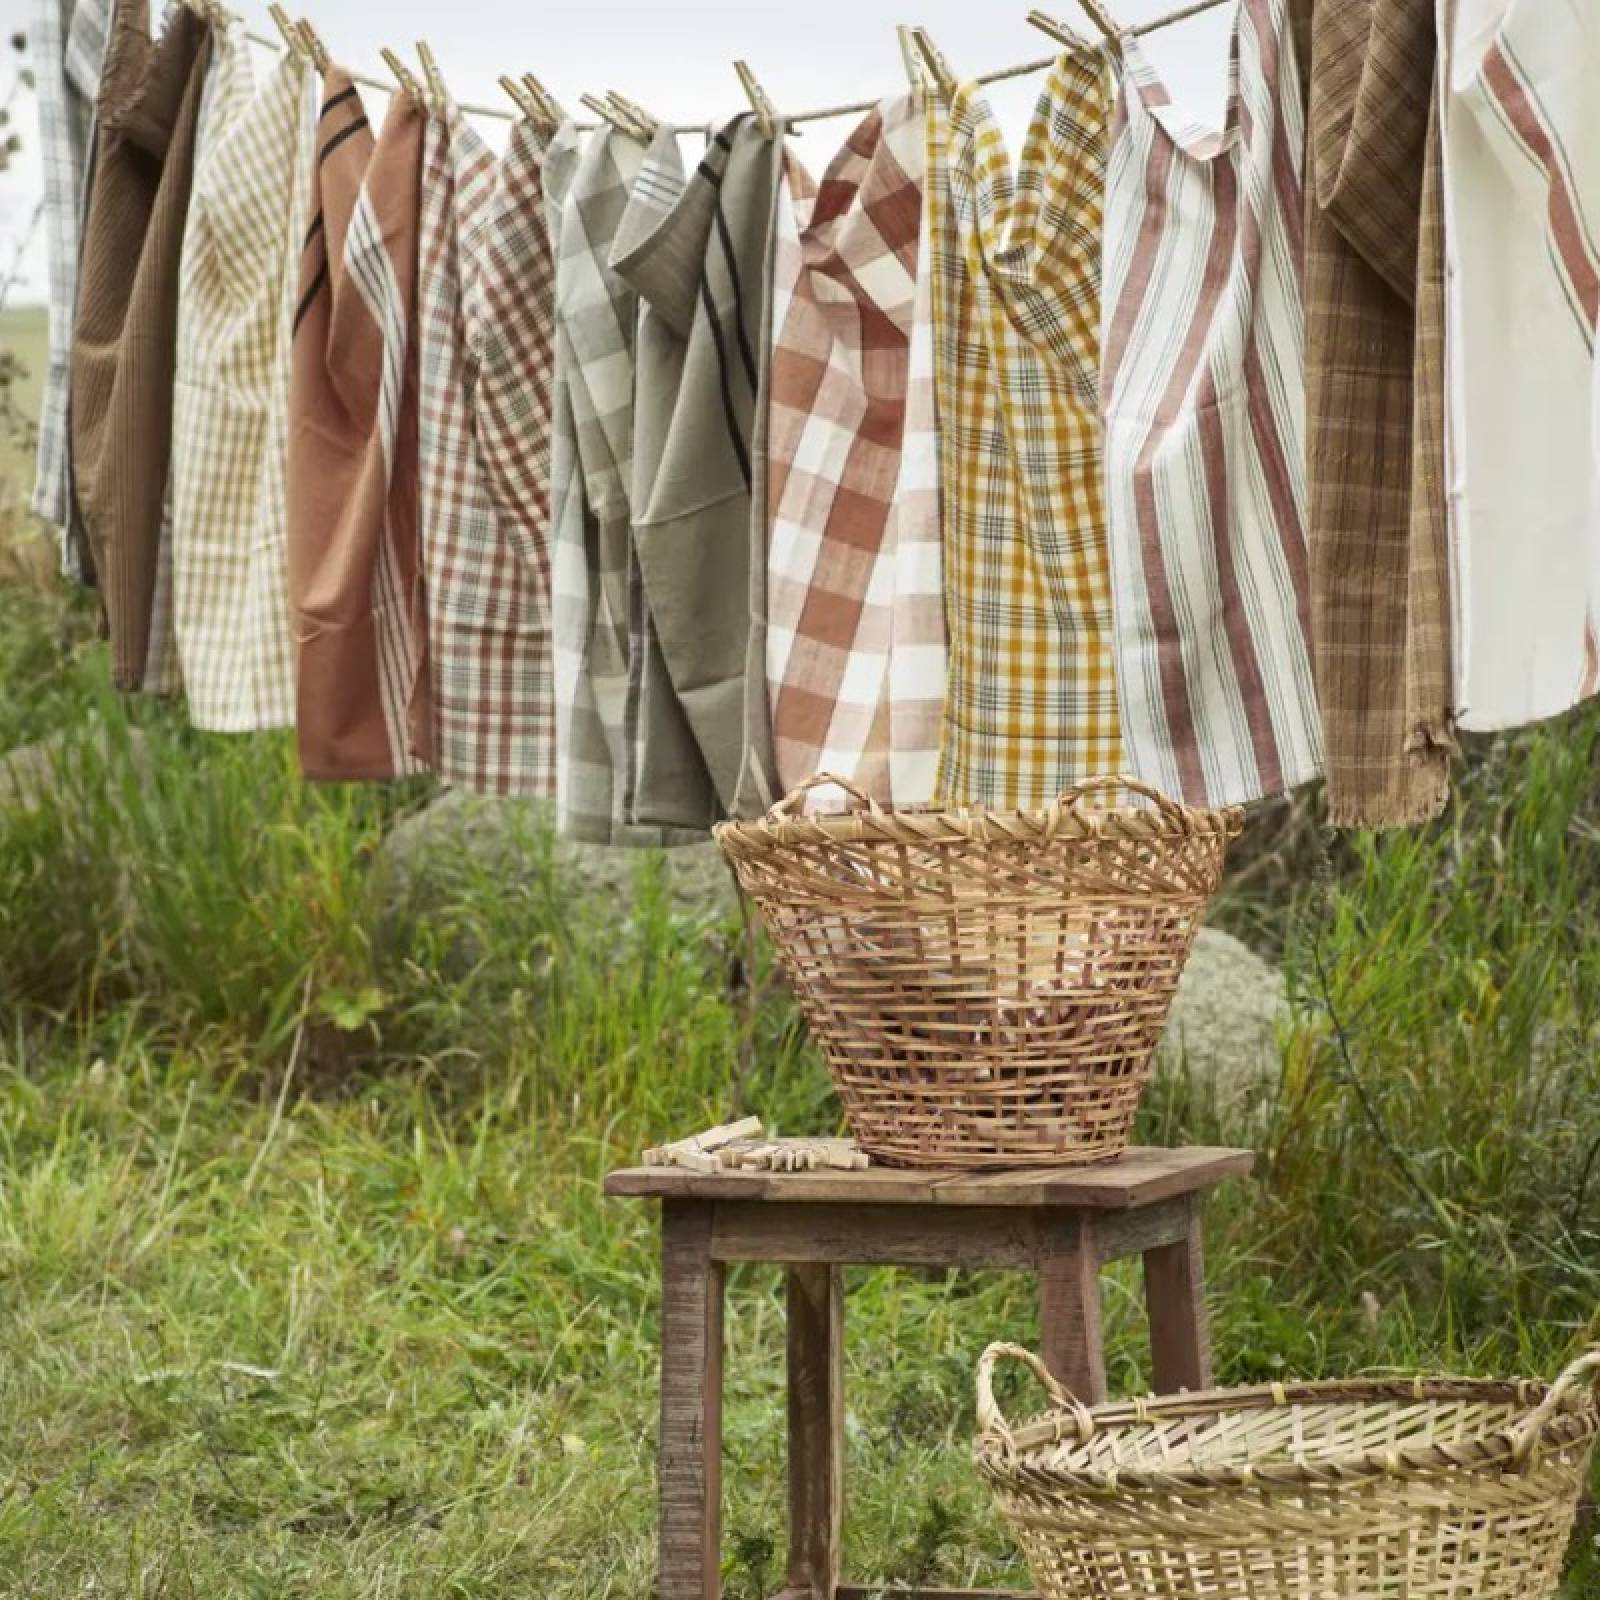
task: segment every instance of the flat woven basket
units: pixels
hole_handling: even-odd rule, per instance
[[[1043,1600],[1546,1600],[1555,1594],[1600,1421],[1593,1385],[1600,1351],[1578,1358],[1552,1385],[1445,1378],[1317,1383],[1186,1394],[1083,1408],[1028,1351],[994,1344],[979,1362],[976,1464],[1025,1552]],[[1020,1427],[1007,1424],[995,1402],[992,1377],[1001,1359],[1026,1363],[1050,1392],[1053,1409]]]
[[[873,1156],[895,1165],[970,1168],[1061,1164],[1109,1159],[1124,1150],[1172,998],[1243,812],[1188,809],[1128,777],[1110,777],[1082,784],[1038,812],[885,810],[848,782],[823,774],[801,785],[757,822],[720,824],[715,835],[761,915],[830,1069],[856,1139]],[[804,794],[832,783],[852,797],[853,809],[837,814],[800,815]],[[1150,805],[1087,807],[1085,798],[1118,791],[1142,795]]]

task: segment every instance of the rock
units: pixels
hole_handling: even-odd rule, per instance
[[[595,912],[622,918],[635,899],[641,873],[664,872],[673,912],[690,921],[709,921],[737,915],[737,896],[721,853],[712,841],[662,852],[619,849],[579,843],[554,836],[553,808],[550,802],[478,796],[450,789],[390,830],[375,859],[383,926],[448,905],[488,882],[532,892],[542,887],[559,893],[561,903],[578,913]]]
[[[88,787],[86,780],[109,778],[128,762],[136,768],[142,780],[150,774],[151,762],[147,736],[137,728],[119,727],[114,737],[102,725],[86,735],[80,730],[58,733],[36,743],[22,746],[0,756],[0,810],[27,811],[70,810],[75,797],[81,797]]]
[[[1279,1064],[1278,1029],[1288,1010],[1283,975],[1234,936],[1215,928],[1202,928],[1179,986],[1158,1053],[1158,1070],[1185,1073],[1203,1093],[1209,1085],[1217,1109],[1225,1115],[1247,1113],[1260,1102],[1276,1076]]]

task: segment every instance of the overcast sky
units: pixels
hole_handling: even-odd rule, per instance
[[[806,109],[890,92],[904,82],[894,23],[911,20],[926,26],[958,74],[971,74],[1047,54],[1050,44],[1024,21],[1029,0],[998,7],[989,0],[899,0],[892,8],[866,0],[804,0],[786,6],[762,0],[679,0],[672,5],[635,0],[585,0],[580,4],[509,5],[497,0],[303,0],[332,52],[354,69],[384,76],[378,51],[385,43],[409,57],[412,40],[426,37],[458,99],[494,103],[504,100],[494,81],[501,72],[532,70],[573,109],[581,92],[617,88],[666,120],[701,126],[745,107],[731,61],[746,58],[779,109]],[[1228,4],[1151,36],[1146,45],[1174,93],[1209,123],[1220,113],[1233,5]],[[28,146],[9,172],[0,175],[0,272],[25,232],[42,186],[33,107],[19,102],[17,119]],[[1037,77],[993,87],[994,103],[1009,130],[1020,131],[1037,93]],[[823,168],[849,124],[828,122],[809,126],[799,146],[813,172]],[[26,285],[12,296],[15,303],[44,296],[43,240],[35,239],[24,260]],[[1133,23],[1173,9],[1178,0],[1107,0],[1114,15]],[[5,35],[26,26],[35,0],[0,0]],[[271,33],[263,0],[232,0],[258,32]],[[1055,0],[1057,13],[1085,32],[1091,27],[1073,0]]]

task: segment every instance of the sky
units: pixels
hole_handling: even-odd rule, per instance
[[[413,41],[426,38],[458,100],[494,104],[505,102],[494,81],[500,73],[532,70],[572,110],[582,92],[618,89],[665,121],[700,126],[747,108],[731,63],[745,58],[779,110],[802,110],[890,93],[905,84],[894,24],[908,20],[926,27],[958,75],[969,75],[1049,54],[1051,44],[1025,21],[1030,0],[901,0],[891,8],[863,0],[804,0],[787,6],[767,0],[678,0],[670,5],[632,0],[586,0],[581,4],[524,6],[489,0],[301,0],[331,51],[349,67],[387,79],[378,52],[386,44],[410,60]],[[1230,3],[1151,35],[1145,47],[1176,98],[1209,124],[1221,114],[1232,7]],[[0,276],[25,238],[42,184],[33,106],[20,96],[13,112],[26,149],[0,177]],[[1018,140],[1038,91],[1037,77],[993,86],[993,104],[1012,139]],[[808,125],[798,146],[808,167],[820,173],[851,124],[835,121]],[[42,300],[46,280],[42,238],[27,244],[13,304]],[[1132,24],[1173,10],[1179,0],[1105,0],[1115,18]],[[0,0],[4,36],[26,26],[35,5],[59,0]],[[230,0],[258,33],[273,33],[264,0]],[[1053,0],[1054,12],[1083,33],[1093,28],[1074,0]],[[0,75],[0,100],[10,87],[10,52]],[[505,125],[485,121],[485,131],[498,137]]]

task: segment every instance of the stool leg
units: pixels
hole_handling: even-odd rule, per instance
[[[1041,1355],[1047,1366],[1086,1405],[1100,1404],[1107,1396],[1099,1294],[1099,1258],[1092,1218],[1080,1214],[1043,1212],[1038,1222],[1038,1269],[1040,1280]]]
[[[711,1258],[713,1207],[709,1202],[667,1199],[663,1203],[662,1231],[661,1400],[659,1451],[659,1559],[658,1600],[720,1600],[722,1389],[724,1266]]]
[[[1185,1237],[1143,1253],[1145,1290],[1151,1339],[1154,1389],[1159,1393],[1210,1388],[1212,1380],[1208,1315],[1206,1310],[1200,1202],[1196,1197],[1188,1198]]]
[[[796,1600],[833,1600],[840,1576],[843,1503],[844,1387],[842,1271],[837,1265],[794,1265],[787,1269],[787,1348],[790,1536],[786,1593]]]

